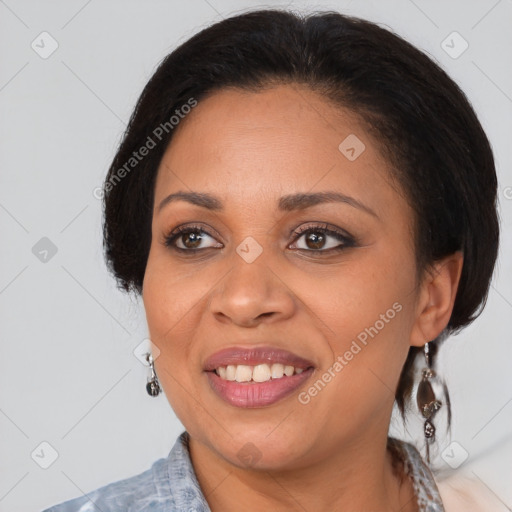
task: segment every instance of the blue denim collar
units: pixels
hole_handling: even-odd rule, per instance
[[[200,487],[190,458],[189,447],[189,434],[185,431],[179,436],[168,457],[165,471],[160,472],[158,476],[160,481],[155,483],[158,489],[164,491],[164,494],[171,497],[170,500],[171,510],[178,512],[210,512],[210,509]]]
[[[186,512],[210,512],[210,509],[200,488],[189,454],[189,436],[187,432],[182,432],[168,457],[167,471],[162,474],[161,486],[168,485],[168,491],[172,497],[173,511]],[[405,472],[411,480],[418,503],[420,512],[444,512],[442,501],[433,475],[414,445],[394,438],[388,438],[388,445],[394,448],[395,455],[399,457],[403,463]]]

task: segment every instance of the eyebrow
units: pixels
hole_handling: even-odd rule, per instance
[[[344,203],[361,210],[377,218],[377,214],[370,208],[354,198],[337,192],[318,192],[314,193],[300,193],[287,195],[280,198],[278,202],[278,209],[281,211],[290,211],[303,210],[319,204],[337,202]],[[222,201],[217,197],[207,193],[189,192],[180,191],[169,195],[162,200],[158,207],[158,213],[168,204],[175,201],[185,201],[191,204],[214,211],[223,211]]]
[[[221,200],[210,194],[195,192],[185,192],[179,191],[179,192],[171,194],[164,198],[160,203],[158,207],[158,213],[169,203],[180,200],[188,202],[194,205],[215,211],[223,211]]]

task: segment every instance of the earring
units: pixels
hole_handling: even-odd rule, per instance
[[[436,399],[431,383],[431,379],[436,377],[436,374],[432,368],[433,367],[431,342],[427,342],[424,346],[424,351],[426,367],[422,369],[422,377],[417,390],[417,404],[420,412],[425,419],[424,428],[424,432],[426,447],[426,459],[430,465],[430,449],[429,445],[435,441],[435,434],[436,430],[432,422],[435,414],[442,407],[442,402]]]
[[[150,396],[157,397],[161,390],[155,371],[154,366],[154,362],[151,354],[147,352],[146,356],[146,360],[149,366],[150,366],[151,374],[146,385],[147,392]]]

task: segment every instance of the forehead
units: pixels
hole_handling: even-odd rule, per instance
[[[175,131],[159,168],[155,194],[155,204],[173,190],[188,188],[204,192],[214,192],[229,199],[235,197],[247,203],[257,197],[265,197],[327,189],[367,197],[374,201],[384,195],[383,200],[388,202],[394,190],[389,190],[387,165],[355,114],[334,104],[308,88],[296,85],[281,85],[255,92],[230,89],[218,91],[198,102],[197,106],[181,120]]]
[[[216,146],[207,146],[207,142],[222,143],[221,149],[232,144],[245,143],[249,149],[260,145],[267,146],[273,142],[279,146],[280,152],[285,152],[288,148],[302,155],[316,151],[337,156],[338,145],[347,135],[359,133],[361,138],[365,137],[358,118],[355,114],[334,104],[307,87],[293,84],[270,87],[256,92],[246,91],[234,88],[227,88],[213,93],[200,101],[196,107],[181,122],[173,136],[172,145],[181,145],[183,137],[190,143],[198,143],[196,149],[215,151]],[[276,137],[273,141],[268,137]]]

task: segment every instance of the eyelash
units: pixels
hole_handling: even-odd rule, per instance
[[[302,235],[309,233],[320,233],[331,236],[342,243],[338,246],[327,249],[296,249],[309,253],[329,253],[341,251],[356,245],[356,240],[350,235],[337,229],[329,228],[328,224],[310,225],[303,226],[291,232],[295,237],[292,243],[296,243]],[[168,235],[164,237],[164,245],[172,250],[189,254],[194,254],[204,250],[214,248],[212,247],[191,249],[185,249],[176,247],[175,242],[182,235],[192,233],[204,233],[213,238],[215,237],[202,227],[198,225],[189,225],[187,226],[180,226],[172,231]]]
[[[328,224],[317,225],[310,225],[302,226],[292,232],[295,236],[293,243],[297,242],[302,235],[310,233],[319,233],[330,236],[338,240],[341,244],[326,250],[324,249],[298,249],[306,252],[321,253],[325,253],[338,252],[346,249],[350,247],[354,247],[356,244],[355,238],[347,233],[335,228],[329,228]]]

